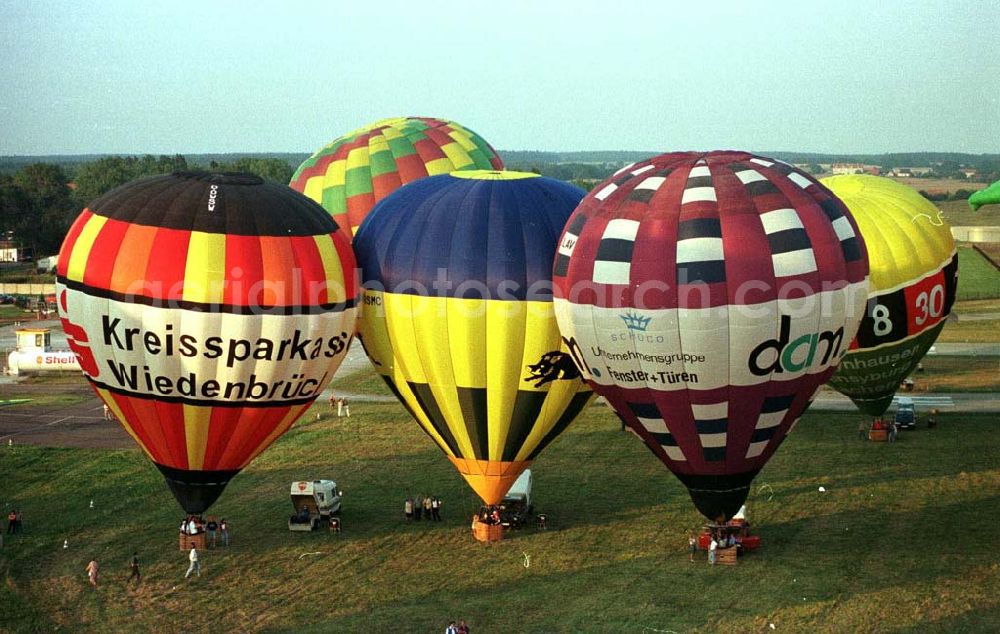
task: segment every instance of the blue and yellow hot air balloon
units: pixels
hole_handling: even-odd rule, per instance
[[[591,397],[562,345],[552,306],[551,268],[560,231],[584,192],[575,186],[534,174],[481,170],[429,177],[401,188],[377,205],[361,226],[354,243],[362,274],[364,292],[359,334],[371,362],[405,407],[448,457],[486,504],[497,504],[522,471],[575,417]]]

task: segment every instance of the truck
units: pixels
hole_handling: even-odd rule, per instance
[[[339,515],[341,508],[342,493],[338,488],[336,482],[331,480],[314,480],[292,482],[290,489],[291,499],[295,512],[288,520],[288,528],[292,531],[312,531],[324,525],[330,525],[332,516]]]
[[[532,473],[530,469],[525,469],[510,488],[502,500],[500,506],[501,521],[504,526],[521,527],[533,513],[532,494]]]

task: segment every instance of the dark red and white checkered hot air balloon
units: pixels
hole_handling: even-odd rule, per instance
[[[868,282],[866,248],[848,209],[815,179],[784,163],[742,152],[668,153],[623,169],[593,190],[572,215],[561,237],[554,267],[556,315],[562,332],[585,378],[687,487],[698,509],[709,519],[730,518],[746,500],[750,484],[808,406],[815,392],[831,376],[853,337],[864,311]]]

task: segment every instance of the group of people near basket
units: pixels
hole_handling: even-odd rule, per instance
[[[207,537],[206,545],[213,547],[217,546],[217,538],[221,537],[222,545],[228,546],[230,541],[229,534],[230,526],[228,521],[225,517],[220,522],[216,522],[213,517],[209,517],[207,523],[203,521],[201,517],[196,515],[189,515],[180,523],[180,532],[187,535],[194,536],[205,532]]]
[[[422,517],[429,521],[441,521],[440,511],[442,504],[441,500],[436,496],[427,496],[418,495],[411,497],[407,497],[404,502],[404,514],[407,521],[420,521]]]

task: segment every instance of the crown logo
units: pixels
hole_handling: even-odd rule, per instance
[[[645,331],[651,320],[651,317],[643,317],[634,313],[626,313],[620,316],[628,329],[638,331]]]

